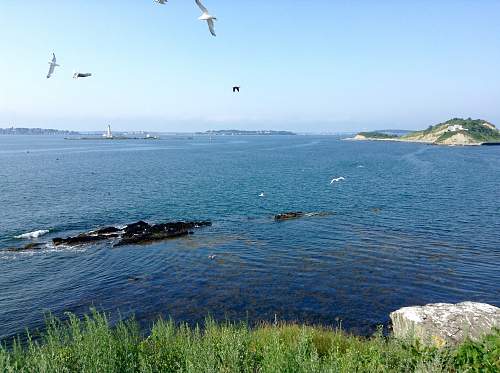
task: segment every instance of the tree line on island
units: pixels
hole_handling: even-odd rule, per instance
[[[0,135],[79,135],[80,133],[75,131],[63,130],[52,129],[34,128],[17,128],[12,127],[8,128],[0,128]]]

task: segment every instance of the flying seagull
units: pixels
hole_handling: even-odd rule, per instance
[[[57,64],[56,57],[54,53],[53,52],[53,57],[51,61],[49,62],[48,62],[50,66],[49,69],[47,76],[47,79],[49,79],[52,75],[54,73],[55,67],[57,67],[61,66]]]
[[[166,5],[167,0],[155,0],[156,3],[164,5],[165,3]]]
[[[217,36],[214,30],[214,20],[217,20],[217,18],[209,14],[209,13],[206,7],[202,4],[200,0],[195,0],[196,3],[203,13],[198,19],[203,21],[207,21],[209,28],[210,32],[213,36]]]
[[[233,89],[233,93],[238,92],[239,93],[240,92],[240,88],[242,87],[239,86],[234,86]]]
[[[73,76],[73,80],[74,79],[84,78],[89,77],[93,75],[90,73],[85,73],[75,72]]]
[[[345,178],[343,177],[339,177],[332,179],[330,183],[330,184],[334,184],[332,183],[337,182],[345,180]]]

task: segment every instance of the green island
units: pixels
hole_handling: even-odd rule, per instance
[[[492,124],[484,120],[467,118],[469,119],[455,118],[433,126],[429,126],[426,130],[411,132],[401,136],[379,132],[360,132],[352,139],[357,140],[381,140],[411,142],[417,142],[441,145],[484,145],[500,143],[500,131]]]
[[[368,139],[391,139],[398,138],[398,136],[396,135],[380,132],[372,131],[374,132],[361,132],[356,136],[362,137]]]
[[[417,342],[397,340],[393,337],[384,336],[381,330],[371,337],[362,337],[350,335],[339,329],[277,323],[273,325],[263,324],[252,329],[244,323],[217,323],[208,318],[203,328],[191,328],[185,325],[163,320],[156,321],[148,335],[143,334],[137,322],[131,320],[120,322],[112,326],[106,315],[94,310],[82,319],[70,314],[65,322],[48,316],[46,330],[36,335],[28,334],[26,339],[16,339],[8,346],[0,345],[0,372],[24,371],[31,372],[273,372],[498,372],[500,368],[500,332],[496,331],[477,342],[467,341],[453,348],[425,347]]]

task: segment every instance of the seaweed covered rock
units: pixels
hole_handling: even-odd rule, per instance
[[[177,222],[153,225],[138,225],[131,229],[125,228],[125,233],[122,235],[121,240],[114,246],[119,246],[133,244],[141,244],[178,237],[185,236],[191,233],[192,229],[211,225],[211,223],[205,221],[203,222]]]
[[[274,220],[277,221],[281,221],[295,219],[303,217],[306,215],[304,212],[298,211],[296,212],[287,212],[275,215]]]
[[[11,252],[17,252],[34,251],[43,249],[45,246],[45,244],[41,243],[30,243],[22,247],[10,247],[5,249],[6,251]]]
[[[332,212],[323,211],[317,212],[310,212],[294,211],[292,212],[287,212],[275,215],[274,218],[275,221],[282,221],[295,219],[307,217],[320,217],[329,216],[335,214]]]
[[[211,222],[207,221],[191,222],[172,222],[168,223],[151,225],[143,221],[140,221],[121,228],[113,227],[108,227],[80,234],[76,236],[64,238],[54,238],[52,241],[55,246],[66,245],[73,246],[114,239],[118,240],[115,246],[119,246],[133,244],[142,244],[188,235],[193,229],[202,227],[211,226]]]

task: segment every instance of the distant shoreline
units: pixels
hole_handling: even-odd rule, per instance
[[[65,137],[65,140],[78,141],[83,141],[87,140],[92,141],[98,140],[99,141],[114,141],[135,140],[160,140],[160,137],[156,136],[144,137],[128,137],[118,136],[110,138],[104,137],[100,137],[96,136],[94,137],[79,137],[81,138],[73,137]]]
[[[159,135],[172,136],[178,135],[199,136],[295,136],[299,134],[289,131],[261,130],[210,130],[203,132],[152,132],[156,135],[150,137],[158,137]],[[105,134],[104,132],[82,131],[76,131],[38,128],[0,128],[0,135],[19,135],[42,136],[46,135],[57,136],[83,136],[85,140],[95,139]],[[149,133],[144,131],[122,131],[111,138],[106,139],[142,139],[132,136],[136,134]],[[132,137],[127,136],[130,133]]]
[[[12,136],[19,135],[40,136],[44,136],[48,135],[53,136],[69,136],[67,135],[74,136],[81,135],[80,132],[65,130],[50,129],[36,128],[16,128],[12,127],[10,128],[0,128],[0,135],[5,135]]]
[[[284,136],[284,135],[293,136],[297,135],[296,133],[289,131],[262,130],[210,130],[205,132],[196,132],[195,135],[205,135],[228,136],[246,136],[250,135],[257,136],[269,136],[273,135]]]

